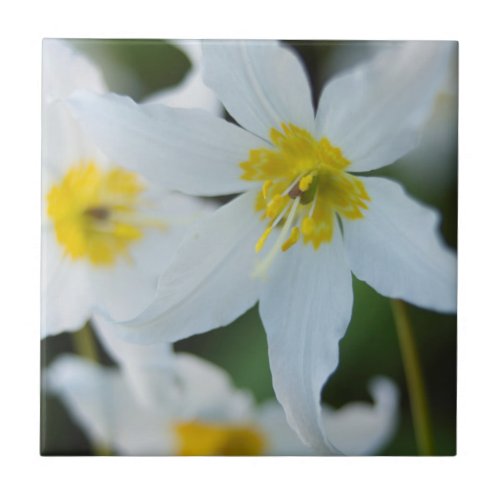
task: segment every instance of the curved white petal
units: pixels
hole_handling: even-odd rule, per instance
[[[58,358],[45,372],[46,387],[61,398],[72,416],[94,443],[103,445],[124,455],[167,455],[173,453],[172,443],[169,441],[165,418],[141,406],[118,369],[106,368],[73,355],[65,355]]]
[[[221,119],[201,110],[174,109],[158,104],[138,105],[128,98],[111,94],[100,97],[87,92],[77,92],[69,99],[72,110],[86,132],[115,163],[140,173],[153,183],[171,189],[195,195],[218,195],[245,191],[253,185],[241,179],[242,170],[238,165],[247,158],[249,149],[264,147],[265,143],[242,129]]]
[[[371,200],[363,218],[355,220],[344,220],[344,236],[348,257],[353,273],[380,293],[389,297],[403,299],[418,306],[442,312],[456,312],[457,274],[456,254],[445,245],[439,233],[439,216],[436,211],[423,205],[409,197],[398,183],[379,178],[362,178]]]
[[[251,277],[256,257],[254,247],[265,226],[254,209],[256,192],[248,192],[238,197],[212,214],[199,223],[194,225],[180,246],[169,266],[160,280],[157,294],[153,302],[138,318],[125,325],[127,338],[139,342],[174,341],[230,323],[257,301],[259,282]]]
[[[46,104],[55,99],[63,99],[67,97],[76,89],[85,89],[99,93],[106,91],[106,86],[102,75],[98,67],[91,62],[88,58],[74,50],[69,43],[62,40],[52,39],[45,39],[43,42],[43,50],[42,54],[43,60],[43,80],[42,95]]]
[[[439,89],[443,85],[454,44],[447,42],[405,42],[400,46],[394,49],[385,50],[372,60],[331,80],[326,86],[321,96],[317,117],[317,131],[319,135],[326,135],[332,143],[340,147],[345,155],[352,163],[349,171],[367,171],[392,163],[416,146],[421,128],[430,114],[434,100]]]
[[[391,380],[384,377],[378,377],[370,382],[370,393],[374,401],[373,405],[368,403],[356,402],[347,404],[338,410],[324,409],[323,418],[326,433],[330,440],[346,455],[370,455],[375,453],[385,446],[394,435],[398,417],[398,405],[399,395],[396,385]]]
[[[336,369],[338,361],[338,342],[343,337],[350,320],[353,301],[351,275],[345,256],[341,234],[337,230],[332,244],[324,244],[316,251],[310,246],[296,246],[278,257],[271,268],[271,274],[260,298],[260,312],[268,337],[270,363],[274,389],[278,400],[284,408],[290,425],[305,442],[321,453],[331,452],[322,428],[320,399],[321,390],[328,376]]]
[[[152,104],[161,104],[176,108],[185,108],[189,109],[197,108],[205,110],[214,115],[220,116],[223,110],[220,102],[213,91],[204,84],[202,79],[201,70],[197,69],[189,72],[180,84],[172,88],[160,91],[150,96],[142,102]]]
[[[113,360],[125,369],[132,368],[144,369],[154,367],[170,369],[173,363],[174,352],[171,344],[166,343],[145,345],[133,343],[126,341],[121,338],[121,325],[107,320],[97,313],[92,317],[92,323],[98,336],[104,347]]]
[[[213,89],[228,111],[239,124],[263,138],[268,139],[271,127],[280,128],[282,123],[292,123],[310,131],[314,131],[314,114],[310,88],[305,71],[300,61],[293,51],[273,41],[225,41],[220,42],[208,41],[203,44],[203,71],[205,83]]]

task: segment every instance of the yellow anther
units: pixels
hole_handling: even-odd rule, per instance
[[[267,205],[266,210],[266,216],[272,219],[276,217],[283,208],[287,200],[279,194],[276,194]]]
[[[258,254],[262,249],[272,229],[272,226],[268,226],[257,242],[255,246],[255,250]]]
[[[310,217],[305,217],[302,221],[301,226],[301,230],[303,234],[307,236],[312,234],[314,230],[316,224],[314,220]]]
[[[309,188],[311,185],[314,178],[314,174],[308,174],[300,179],[299,184],[299,188],[301,192],[306,192]]]
[[[263,185],[262,188],[262,194],[265,200],[266,198],[267,200],[268,193],[270,188],[273,183],[273,181],[271,180],[266,180]]]
[[[296,244],[300,236],[300,232],[298,227],[296,226],[292,228],[290,237],[288,239],[281,247],[282,251],[286,251],[295,244]]]

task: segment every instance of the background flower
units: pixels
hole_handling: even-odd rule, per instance
[[[303,455],[314,454],[314,450],[308,449],[288,426],[282,409],[277,403],[271,401],[256,407],[250,394],[234,388],[226,374],[215,366],[191,355],[179,354],[169,359],[169,369],[163,371],[163,378],[150,378],[152,393],[163,392],[168,389],[172,397],[147,406],[137,398],[137,394],[128,384],[123,372],[116,368],[105,368],[79,357],[67,355],[56,360],[46,372],[47,389],[60,397],[74,418],[93,442],[124,455]],[[393,383],[384,377],[371,382],[370,391],[374,400],[374,406],[364,403],[352,403],[336,411],[326,409],[324,415],[325,425],[333,442],[338,442],[341,450],[348,455],[376,453],[393,436],[397,418],[397,392]],[[152,366],[142,368],[147,371]]]
[[[43,193],[42,334],[55,334],[67,330],[77,330],[99,309],[111,317],[124,319],[134,316],[148,304],[155,291],[157,279],[188,225],[212,208],[209,203],[159,189],[148,183],[139,169],[125,170],[111,158],[105,156],[83,131],[67,105],[66,100],[70,93],[79,88],[91,89],[99,93],[106,90],[101,73],[90,61],[62,41],[47,39],[44,43],[43,129],[42,176]],[[200,97],[199,105],[205,101]]]

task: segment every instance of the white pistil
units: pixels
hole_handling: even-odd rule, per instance
[[[283,218],[290,207],[291,200],[287,202],[287,203],[283,210],[282,210],[274,220],[272,223],[271,227],[274,228],[282,219]]]
[[[288,195],[289,193],[301,178],[302,176],[303,178],[303,174],[299,174],[286,189],[281,195],[283,197]]]
[[[296,212],[300,201],[300,197],[297,197],[293,202],[290,212],[276,242],[273,247],[265,257],[264,259],[257,263],[253,275],[255,277],[263,277],[266,275],[269,268],[285,241],[295,218]]]

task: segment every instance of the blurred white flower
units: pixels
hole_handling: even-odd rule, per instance
[[[71,415],[92,441],[123,455],[310,455],[316,452],[303,444],[287,424],[282,408],[275,401],[256,406],[249,393],[234,388],[225,372],[218,367],[189,354],[177,354],[168,359],[169,367],[163,371],[163,378],[150,378],[151,385],[158,385],[157,389],[152,388],[151,393],[169,392],[169,397],[161,400],[161,404],[148,405],[141,401],[119,368],[106,368],[73,355],[60,356],[47,370],[45,380],[47,389],[61,398]],[[331,440],[347,455],[373,454],[382,449],[392,437],[396,427],[398,396],[396,386],[388,379],[380,377],[371,381],[370,392],[375,404],[358,402],[349,404],[338,410],[324,409],[323,416],[326,432]]]
[[[140,317],[128,325],[130,338],[145,341],[172,341],[231,322],[259,300],[260,312],[267,333],[274,390],[291,424],[304,441],[318,449],[334,451],[327,440],[321,419],[320,390],[338,363],[338,344],[350,321],[352,306],[351,272],[384,295],[405,300],[419,306],[443,312],[456,311],[456,256],[441,241],[438,212],[410,198],[396,182],[360,174],[395,162],[415,146],[447,70],[451,46],[437,42],[406,42],[327,82],[315,113],[305,70],[292,50],[273,42],[214,42],[204,45],[204,79],[221,100],[226,109],[244,129],[200,111],[141,106],[126,98],[112,95],[98,97],[84,91],[73,97],[72,106],[88,133],[108,152],[130,167],[141,165],[157,183],[191,194],[210,195],[245,192],[193,228],[180,247],[166,273],[161,278],[156,299]],[[270,249],[260,261],[256,253]]]
[[[79,329],[99,309],[111,317],[121,319],[133,317],[149,303],[154,295],[158,276],[163,270],[188,225],[211,208],[210,204],[179,194],[168,193],[150,185],[142,175],[140,165],[132,169],[123,168],[111,157],[106,157],[83,131],[68,106],[66,99],[74,90],[83,88],[99,92],[107,91],[98,69],[87,59],[77,53],[66,43],[56,40],[45,40],[43,46],[43,141],[42,164],[43,207],[42,258],[42,335],[52,334]]]

